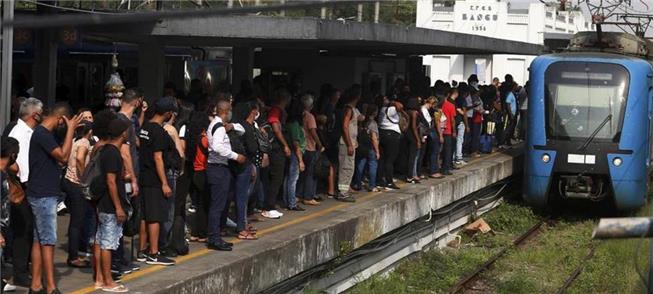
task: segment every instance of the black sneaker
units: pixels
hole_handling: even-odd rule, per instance
[[[158,253],[154,254],[148,254],[147,257],[146,263],[152,265],[161,265],[170,266],[175,264],[175,261],[164,256],[163,257],[159,251]]]
[[[147,255],[145,251],[138,251],[136,259],[139,262],[146,262],[147,258]]]
[[[120,282],[122,280],[123,276],[123,275],[112,273],[111,274],[112,278],[114,281],[115,282]]]
[[[123,264],[124,266],[125,267],[133,272],[137,271],[141,269],[140,266],[134,263],[130,263],[128,262],[127,264]]]
[[[302,207],[298,205],[297,205],[293,207],[289,207],[288,210],[293,211],[304,211],[306,210]]]
[[[111,272],[117,274],[124,275],[128,274],[132,272],[132,270],[119,263],[112,263],[111,268]]]
[[[211,250],[226,251],[233,251],[232,246],[230,246],[224,242],[223,243],[219,243],[217,244],[211,243],[207,244],[207,248]]]
[[[169,249],[164,249],[161,253],[164,257],[171,258],[176,258],[178,255],[176,251],[177,250]]]
[[[347,194],[343,193],[338,193],[334,198],[335,200],[343,202],[347,202],[351,203],[355,202],[355,199],[351,196]]]

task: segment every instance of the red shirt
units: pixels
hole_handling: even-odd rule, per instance
[[[474,110],[473,119],[472,117],[472,122],[476,124],[481,124],[483,120],[483,114],[481,112],[475,111]]]
[[[270,125],[277,123],[281,124],[282,120],[283,111],[280,107],[276,106],[272,106],[269,111],[268,114],[267,120]]]
[[[456,112],[454,104],[452,103],[447,99],[443,104],[442,109],[442,111],[446,118],[446,120],[443,134],[446,135],[452,135],[453,131],[452,126],[452,122],[456,121],[455,120]]]
[[[200,143],[196,148],[196,152],[193,164],[194,170],[195,171],[202,171],[206,170],[207,166],[207,154],[204,153],[207,152],[208,148],[208,140],[206,134],[202,134]]]

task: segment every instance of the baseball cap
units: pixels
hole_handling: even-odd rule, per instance
[[[176,99],[173,97],[169,96],[165,96],[155,101],[154,108],[155,112],[159,113],[172,112],[178,112],[178,108]]]
[[[109,136],[113,138],[117,137],[119,136],[129,128],[130,124],[128,121],[117,118],[115,118],[109,123],[108,132]]]

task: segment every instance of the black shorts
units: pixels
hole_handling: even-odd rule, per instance
[[[161,187],[141,187],[140,194],[141,201],[142,219],[148,222],[164,222],[167,218],[167,209],[163,192]]]

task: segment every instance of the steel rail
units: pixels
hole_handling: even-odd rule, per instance
[[[546,219],[542,219],[528,230],[522,234],[511,243],[511,245],[507,246],[500,251],[489,259],[483,264],[477,268],[472,272],[463,278],[457,283],[451,289],[448,293],[458,293],[465,289],[466,285],[477,278],[480,274],[488,269],[493,264],[503,256],[509,250],[518,246],[530,237],[541,228],[541,227],[546,221]]]
[[[589,252],[581,262],[571,274],[565,281],[561,288],[560,287],[556,293],[556,294],[560,294],[565,293],[568,288],[570,287],[573,282],[580,274],[587,263],[594,255],[595,250],[595,246],[591,246]]]

